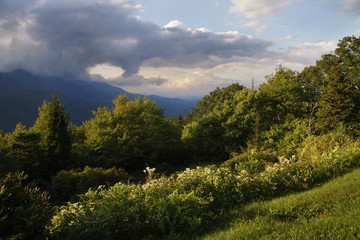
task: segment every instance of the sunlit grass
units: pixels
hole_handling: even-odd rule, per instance
[[[275,199],[271,201],[257,202],[243,207],[233,212],[238,216],[236,221],[231,224],[228,229],[210,234],[202,238],[202,240],[221,239],[310,239],[360,239],[360,168],[346,175],[338,178],[322,186],[309,191]]]

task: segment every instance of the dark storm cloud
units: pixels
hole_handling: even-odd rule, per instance
[[[144,62],[149,65],[156,66],[207,67],[214,66],[235,57],[249,57],[260,58],[269,55],[267,48],[273,43],[266,41],[252,38],[235,32],[219,33],[177,27],[169,28],[161,27],[136,17],[139,8],[131,0],[78,0],[74,1],[62,0],[17,1],[19,4],[11,4],[6,1],[0,0],[0,33],[7,33],[9,37],[0,38],[0,49],[4,56],[0,63],[0,70],[20,68],[42,74],[51,75],[65,75],[75,77],[86,75],[88,68],[103,63],[119,66],[124,70],[123,81],[131,80],[136,86],[147,80],[136,75]],[[147,79],[155,84],[164,83],[165,79]],[[8,27],[11,22],[14,27]]]

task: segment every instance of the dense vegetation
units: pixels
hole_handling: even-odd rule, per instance
[[[1,232],[1,238],[25,239],[42,239],[46,237],[53,239],[149,239],[190,237],[207,231],[222,218],[227,210],[261,199],[267,199],[296,191],[305,190],[360,165],[359,137],[360,131],[360,39],[353,36],[341,40],[334,54],[326,54],[313,66],[309,66],[299,73],[281,66],[257,89],[250,89],[235,83],[223,89],[218,88],[202,99],[187,117],[175,119],[165,118],[163,110],[146,97],[133,100],[121,95],[115,99],[113,108],[103,107],[93,112],[94,117],[79,126],[73,126],[64,106],[55,93],[51,102],[45,101],[39,109],[39,115],[34,125],[27,127],[19,123],[13,132],[0,135],[0,220],[5,230]]]

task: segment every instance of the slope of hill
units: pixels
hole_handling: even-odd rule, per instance
[[[38,112],[38,108],[44,100],[50,100],[53,93],[56,92],[60,97],[66,109],[70,114],[72,122],[77,125],[83,121],[92,117],[92,110],[96,110],[98,107],[107,106],[111,107],[113,98],[121,94],[126,94],[132,99],[143,95],[129,93],[122,89],[105,83],[65,79],[53,77],[41,77],[22,70],[18,70],[8,73],[0,73],[0,128],[6,132],[14,130],[16,124],[20,122],[28,126],[32,125],[37,117]],[[187,115],[191,108],[196,105],[197,100],[189,100],[168,98],[157,96],[151,96],[149,97],[165,110],[165,116],[170,117],[177,117],[178,114]]]
[[[262,201],[247,205],[239,209],[234,213],[239,216],[228,229],[210,234],[200,239],[204,240],[227,239],[360,239],[360,168],[321,186],[302,193],[293,194],[270,201]]]

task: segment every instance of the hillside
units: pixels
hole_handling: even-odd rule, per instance
[[[293,194],[270,201],[262,201],[242,207],[233,213],[238,217],[225,230],[221,230],[201,238],[202,240],[225,239],[223,240],[236,239],[338,239],[360,239],[360,229],[359,225],[360,221],[360,169],[357,169],[322,186],[302,193]]]
[[[105,83],[75,80],[52,77],[43,77],[37,76],[25,71],[17,70],[17,71],[6,73],[0,73],[0,128],[7,132],[12,131],[19,122],[28,126],[32,125],[37,117],[38,113],[38,108],[44,100],[51,100],[51,96],[55,92],[59,95],[68,112],[70,113],[72,124],[79,125],[85,120],[92,118],[92,110],[105,106],[112,107],[112,101],[117,96],[126,94],[132,99],[144,95],[129,93],[122,89]],[[168,98],[159,96],[150,96],[151,100],[155,102],[164,109],[166,117],[177,117],[180,112],[183,115],[187,115],[191,108],[196,105],[197,100],[189,100]]]

